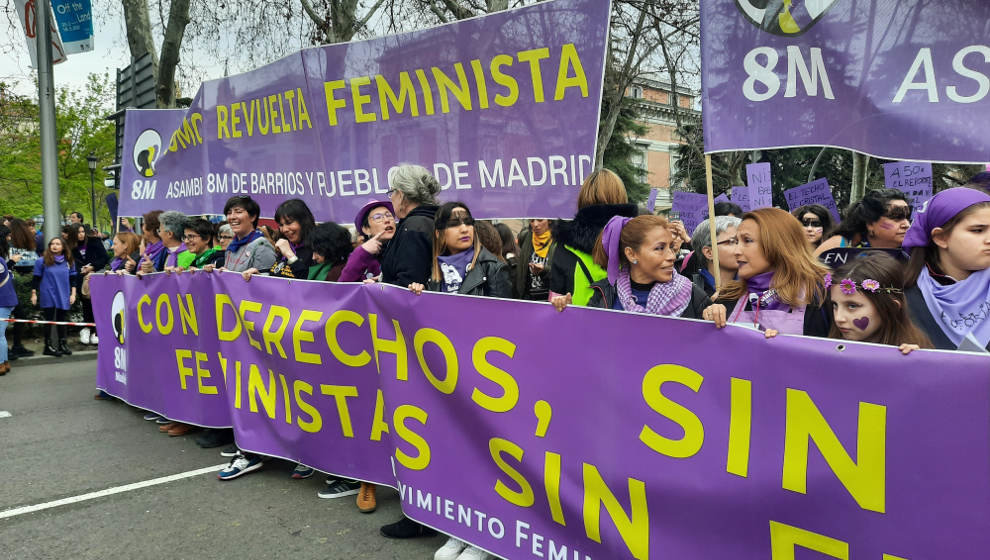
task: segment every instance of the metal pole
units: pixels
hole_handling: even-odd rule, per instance
[[[95,187],[95,171],[92,169],[90,169],[91,179],[91,187],[90,191],[91,199],[91,205],[92,227],[97,230],[99,230],[97,223],[96,210]]]
[[[37,48],[39,87],[39,99],[42,185],[44,216],[44,230],[45,238],[50,240],[60,235],[61,217],[59,201],[59,187],[58,183],[54,96],[54,84],[52,64],[52,50],[50,14],[50,0],[36,0]]]

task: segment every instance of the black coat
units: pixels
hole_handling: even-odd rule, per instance
[[[588,304],[588,307],[594,307],[606,309],[613,309],[614,302],[618,295],[617,288],[605,279],[592,284],[594,294]],[[692,295],[689,304],[679,317],[693,319],[701,319],[703,310],[712,304],[712,302],[706,293],[696,285],[692,285]]]
[[[617,205],[593,205],[580,209],[573,220],[559,223],[553,236],[558,245],[550,265],[550,291],[559,294],[573,293],[575,271],[578,265],[578,257],[562,246],[566,245],[591,255],[598,237],[610,219],[617,215],[631,218],[638,215],[638,210],[635,204],[621,204]]]
[[[99,238],[91,237],[87,237],[86,244],[86,253],[84,257],[78,246],[73,251],[73,257],[78,271],[87,265],[92,265],[94,272],[100,271],[108,265],[110,261],[107,250]]]
[[[430,277],[434,234],[434,218],[438,207],[433,205],[423,205],[415,208],[397,224],[396,232],[383,251],[382,260],[382,282],[405,287],[412,283],[426,284]]]
[[[510,298],[512,294],[512,287],[509,271],[505,263],[499,260],[487,249],[481,248],[475,266],[468,270],[459,289],[458,294],[505,298]],[[429,291],[438,292],[442,291],[442,283],[431,280],[426,285]]]
[[[513,275],[513,297],[521,299],[530,299],[529,294],[531,273],[529,267],[530,261],[534,252],[534,248],[531,232],[526,232],[520,243],[520,253],[517,259],[517,263]],[[551,267],[558,245],[555,239],[553,239],[548,249],[546,262],[542,275],[545,287],[550,285]]]

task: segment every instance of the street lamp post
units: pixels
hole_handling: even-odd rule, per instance
[[[95,172],[97,165],[98,159],[92,150],[87,159],[91,177],[91,187],[90,191],[91,205],[91,217],[94,230],[99,228],[97,226],[96,215],[95,183]]]

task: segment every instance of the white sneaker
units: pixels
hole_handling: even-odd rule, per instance
[[[90,337],[90,345],[98,345],[99,341],[97,334],[94,332]]]
[[[435,553],[434,560],[457,560],[467,546],[463,541],[453,537],[449,537],[446,543],[439,549]]]
[[[91,332],[90,328],[86,327],[80,331],[80,343],[83,345],[89,345],[91,338]]]
[[[475,547],[468,547],[458,556],[456,560],[488,560],[492,558],[492,556],[485,552]]]

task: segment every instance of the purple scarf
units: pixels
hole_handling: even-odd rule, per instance
[[[666,283],[656,282],[650,291],[645,308],[637,303],[636,298],[632,293],[629,272],[623,269],[618,272],[618,277],[615,284],[621,304],[626,311],[638,313],[676,317],[681,315],[690,303],[693,290],[693,283],[674,269],[672,279]]]
[[[61,255],[54,255],[54,261],[56,264],[60,264],[64,263],[66,259],[65,256],[60,254]]]
[[[780,300],[775,289],[770,288],[774,274],[772,270],[750,278],[746,280],[747,297],[749,302],[752,303],[754,308],[758,307],[762,310],[787,310],[791,307]]]
[[[608,259],[606,271],[609,283],[616,284],[618,280],[620,271],[620,264],[619,249],[621,232],[624,227],[631,219],[621,216],[614,216],[608,222],[602,232],[602,244]]]
[[[180,246],[173,251],[169,251],[169,252],[166,258],[165,265],[167,267],[173,267],[177,265],[178,255],[183,252],[187,250],[185,243],[181,243]]]
[[[944,333],[957,347],[971,334],[982,349],[990,343],[990,268],[975,272],[963,281],[948,285],[942,285],[935,281],[925,266],[919,275],[917,284],[924,297],[927,308]]]
[[[165,250],[163,244],[161,240],[148,246],[147,246],[143,254],[153,263],[157,260],[162,251]]]
[[[125,260],[119,257],[115,257],[111,262],[110,267],[110,271],[113,272],[118,270],[122,268],[125,262]]]

